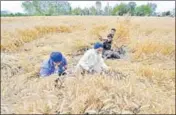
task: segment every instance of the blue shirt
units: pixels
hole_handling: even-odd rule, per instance
[[[50,59],[44,61],[41,67],[40,72],[40,76],[44,77],[47,76],[48,76],[55,73],[55,72],[60,73],[64,72],[66,70],[67,60],[66,61],[65,57],[63,57],[61,63],[58,67],[58,70],[55,69],[55,66],[52,60]]]

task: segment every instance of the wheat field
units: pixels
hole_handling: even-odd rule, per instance
[[[175,18],[167,17],[135,17],[125,16],[121,17],[111,16],[55,16],[48,17],[43,16],[39,17],[1,17],[1,101],[1,114],[8,114],[12,113],[19,114],[32,114],[36,113],[49,114],[65,113],[78,114],[88,113],[101,114],[147,114],[175,114]],[[98,36],[106,37],[112,27],[117,29],[113,42],[112,48],[117,48],[124,44],[127,48],[126,58],[114,60],[105,60],[105,63],[111,68],[108,74],[98,74],[82,76],[80,75],[70,74],[64,77],[56,88],[54,80],[59,76],[54,75],[44,78],[39,77],[38,72],[41,64],[44,59],[47,59],[52,51],[61,51],[66,57],[68,61],[68,67],[70,71],[73,71],[76,64],[84,52],[81,51],[85,48],[92,47],[92,43],[99,41]]]

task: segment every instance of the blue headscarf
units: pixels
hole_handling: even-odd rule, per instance
[[[59,52],[52,52],[50,56],[51,60],[54,62],[61,62],[62,60],[62,54]]]
[[[102,48],[103,48],[103,44],[98,42],[94,44],[94,49],[97,49],[101,47]]]

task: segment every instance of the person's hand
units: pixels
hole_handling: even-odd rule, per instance
[[[99,36],[99,39],[102,41],[103,40],[102,36]]]
[[[64,65],[63,70],[67,70],[67,66],[65,66]]]
[[[104,74],[105,73],[106,73],[111,69],[108,67],[104,68],[102,68]]]
[[[111,70],[111,68],[107,66],[105,70],[105,72],[107,72]]]
[[[93,71],[94,70],[90,69],[89,68],[88,73],[92,73]]]

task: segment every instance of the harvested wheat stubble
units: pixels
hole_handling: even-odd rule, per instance
[[[109,16],[111,17],[100,16],[96,17],[76,16],[75,17],[69,16],[69,18],[64,16],[52,16],[48,17],[23,17],[19,18],[15,17],[11,18],[2,18],[3,21],[1,30],[2,36],[2,45],[7,46],[12,49],[24,42],[18,40],[19,37],[14,36],[9,33],[17,32],[16,28],[23,30],[31,29],[37,26],[42,27],[51,27],[64,24],[78,26],[74,27],[69,26],[73,31],[70,33],[55,33],[45,35],[41,38],[38,36],[32,40],[33,36],[35,36],[24,32],[25,35],[32,37],[25,40],[28,41],[33,40],[27,43],[28,47],[22,46],[19,47],[26,50],[12,51],[12,55],[6,53],[7,59],[3,58],[3,73],[1,85],[2,99],[1,97],[2,106],[1,113],[30,114],[40,113],[44,114],[63,113],[97,113],[106,114],[115,113],[119,114],[123,113],[144,114],[148,113],[151,114],[175,114],[175,65],[175,50],[174,46],[175,36],[174,18],[144,17],[131,17],[125,20],[125,17],[118,17]],[[36,65],[40,65],[43,60],[48,58],[49,53],[54,50],[63,52],[68,60],[70,74],[77,63],[86,50],[80,50],[78,56],[72,56],[72,53],[80,49],[92,46],[92,43],[99,41],[97,36],[98,34],[106,37],[112,27],[117,29],[118,36],[115,34],[112,48],[120,47],[122,45],[126,45],[129,49],[130,58],[126,60],[122,59],[116,60],[105,60],[105,63],[112,68],[111,74],[99,75],[86,75],[83,77],[77,75],[73,78],[71,74],[62,80],[62,87],[54,88],[54,81],[58,76],[53,75],[47,78],[39,78],[34,69]],[[100,27],[93,33],[89,33],[96,28],[94,27]],[[21,66],[20,71],[23,73],[17,73],[19,65]],[[20,23],[27,20],[29,23]],[[48,32],[40,29],[40,31],[47,33]],[[10,73],[9,75],[5,73],[5,71]],[[31,33],[35,31],[27,31]],[[8,46],[4,44],[8,42]],[[7,34],[3,32],[8,31]],[[19,33],[13,33],[16,35]]]
[[[120,85],[117,85],[119,83],[118,79],[117,81],[108,77],[101,77],[97,75],[97,77],[91,75],[85,76],[87,77],[82,78],[79,76],[73,79],[69,79],[69,78],[64,81],[64,87],[63,87],[65,91],[63,93],[65,99],[62,100],[68,100],[62,102],[62,106],[59,111],[61,113],[99,113],[103,114],[108,113],[108,114],[113,113],[119,114],[120,113],[124,113],[123,107],[119,107],[123,102],[125,105],[123,98],[126,98],[126,94],[123,95],[123,93],[119,86],[122,85],[122,83],[120,83]],[[131,108],[127,111],[130,113],[139,113],[140,106],[135,104],[133,101],[133,105],[127,105]],[[115,99],[119,99],[119,101],[116,101],[120,104],[114,104],[116,103]],[[75,105],[74,104],[79,102],[79,104]],[[115,87],[116,91],[114,93],[114,89]],[[117,82],[117,84],[113,84],[115,83],[113,82]],[[131,104],[128,101],[126,104],[128,103]],[[126,82],[127,81],[123,81],[121,82]],[[124,93],[126,92],[127,94],[126,90]],[[129,94],[131,92],[130,90]],[[77,94],[78,92],[79,94],[79,95]],[[105,82],[106,80],[106,84]],[[84,101],[83,99],[84,97]]]
[[[21,70],[22,72],[22,68],[19,63],[18,58],[10,54],[2,53],[1,54],[1,73],[2,71],[1,75],[5,77],[3,77],[1,78],[7,77],[11,77],[15,75],[20,73]]]
[[[1,43],[1,47],[2,51],[11,51],[15,50],[19,47],[23,45],[24,45],[24,43],[30,42],[36,39],[40,38],[40,37],[50,33],[68,33],[72,32],[71,28],[67,27],[69,26],[64,26],[60,25],[62,26],[35,26],[34,28],[30,29],[21,30],[17,30],[17,35],[16,33],[12,34],[14,33],[8,33],[6,34],[10,34],[7,38],[5,35],[1,38],[5,38],[2,40],[4,41],[2,45]],[[12,41],[8,40],[10,39],[13,38],[15,39]]]

